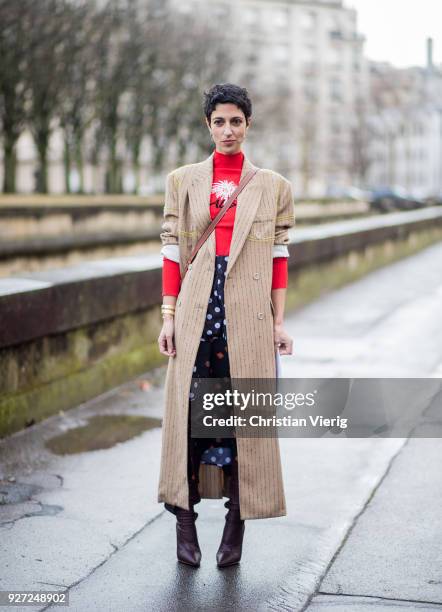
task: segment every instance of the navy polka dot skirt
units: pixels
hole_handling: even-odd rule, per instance
[[[211,292],[208,303],[205,322],[193,371],[193,376],[197,378],[209,377],[218,378],[230,378],[224,299],[224,284],[229,256],[216,256],[214,274]],[[232,438],[203,438],[191,440],[194,455],[200,455],[200,462],[226,468],[237,457],[236,448],[236,440]],[[190,476],[195,478],[195,465]],[[192,401],[193,394],[191,389],[189,397]]]
[[[209,300],[201,342],[213,339],[217,337],[222,337],[227,344],[226,323],[224,305],[224,284],[228,260],[228,256],[216,256],[215,263],[215,270],[211,293]]]

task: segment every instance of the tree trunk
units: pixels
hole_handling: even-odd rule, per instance
[[[66,130],[63,131],[65,136],[64,141],[64,151],[63,158],[64,168],[65,190],[66,193],[71,193],[71,183],[70,179],[71,163],[70,147],[69,142],[69,138]]]
[[[82,147],[82,138],[80,134],[75,137],[75,161],[77,169],[79,176],[79,193],[85,193],[84,182],[84,165]]]
[[[178,156],[177,163],[178,161],[178,166],[181,166],[185,164],[186,157],[187,145],[186,141],[182,139],[178,139]]]
[[[48,193],[48,167],[47,156],[49,136],[49,130],[42,128],[37,134],[38,167],[36,174],[36,193]]]
[[[112,130],[110,141],[109,154],[109,159],[106,185],[106,189],[107,193],[117,193],[122,192],[118,190],[119,183],[119,172],[117,156],[116,147],[117,143],[116,142],[116,131]]]
[[[4,154],[3,167],[4,171],[3,186],[3,193],[16,193],[16,139],[11,135],[5,133],[4,142]]]
[[[135,183],[133,191],[134,194],[138,194],[140,187],[140,179],[141,169],[140,160],[139,160],[141,144],[139,139],[135,139],[132,146],[132,165],[135,177]]]

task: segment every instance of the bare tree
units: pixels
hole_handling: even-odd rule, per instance
[[[352,152],[350,170],[352,175],[356,183],[362,185],[366,184],[367,174],[372,161],[370,152],[371,144],[375,137],[371,126],[368,119],[368,112],[367,103],[364,99],[360,98],[355,103],[355,124],[352,129],[351,135]]]
[[[25,78],[24,69],[28,56],[28,44],[25,15],[29,12],[33,0],[0,0],[0,126],[3,143],[3,164],[4,174],[2,192],[16,192],[16,143],[25,126],[27,84]]]
[[[38,160],[38,168],[36,174],[36,191],[43,193],[48,192],[48,151],[49,139],[59,117],[60,101],[64,85],[64,74],[69,60],[66,50],[70,40],[69,36],[71,27],[72,5],[66,0],[40,0],[31,4],[29,11],[26,15],[26,28],[29,45],[26,78],[29,84],[30,96],[30,105],[28,117],[28,125],[33,135],[37,150]]]
[[[84,192],[84,157],[83,152],[85,132],[90,125],[94,117],[93,97],[94,87],[94,73],[98,66],[93,52],[94,40],[96,35],[97,17],[93,7],[88,0],[77,0],[70,10],[70,25],[64,47],[65,56],[63,60],[64,71],[62,76],[63,80],[63,94],[60,100],[59,110],[60,124],[63,130],[64,138],[64,152],[65,186],[66,192],[71,192],[71,171],[74,165],[77,170],[79,177],[79,193]]]
[[[202,91],[213,83],[225,80],[230,57],[223,39],[214,29],[207,17],[177,15],[166,0],[75,0],[24,0],[20,3],[10,0],[0,0],[0,49],[7,60],[0,68],[0,104],[5,156],[5,188],[13,188],[15,142],[24,126],[25,116],[36,145],[38,160],[35,191],[46,192],[48,188],[48,147],[52,131],[60,125],[64,135],[65,189],[71,192],[71,171],[75,165],[80,177],[80,191],[84,191],[83,166],[86,155],[97,168],[105,156],[107,192],[122,192],[122,159],[129,157],[137,177],[135,191],[139,188],[140,154],[143,139],[148,138],[152,153],[152,172],[160,175],[171,161],[183,163],[190,157],[210,147],[201,107]],[[86,150],[90,138],[93,146]]]
[[[137,158],[142,137],[146,134],[150,141],[152,153],[152,172],[161,173],[169,162],[182,164],[189,160],[190,155],[207,149],[210,145],[202,111],[202,92],[214,82],[225,78],[230,57],[225,44],[203,16],[177,14],[164,2],[150,1],[145,25],[140,27],[140,18],[126,20],[126,24],[131,28],[131,55],[132,77],[130,81],[130,99],[125,120],[127,141],[135,169],[138,170]],[[175,159],[170,158],[173,149]]]
[[[298,158],[298,162],[301,179],[301,192],[306,195],[310,194],[311,181],[317,168],[318,162],[319,139],[320,137],[318,129],[318,99],[316,91],[307,97],[299,90],[295,95],[296,103],[293,112],[295,127],[294,131],[299,153]]]
[[[139,68],[138,62],[134,62],[134,56],[139,48],[139,38],[132,39],[137,16],[135,0],[108,0],[99,17],[100,24],[95,46],[95,54],[99,61],[95,75],[96,90],[95,103],[95,110],[99,128],[99,135],[97,132],[96,148],[97,154],[104,145],[108,159],[106,177],[106,192],[122,192],[122,178],[121,157],[118,150],[118,143],[123,140],[124,132],[124,126],[123,119],[127,102],[127,96]]]
[[[203,16],[198,19],[193,15],[174,17],[171,34],[173,56],[168,58],[169,72],[173,78],[169,85],[172,94],[168,108],[166,136],[168,141],[175,141],[177,152],[177,163],[182,164],[188,159],[189,149],[193,148],[197,155],[208,152],[211,146],[202,111],[202,98],[203,90],[207,89],[215,82],[222,82],[227,79],[228,69],[231,64],[232,58],[229,48],[209,20]],[[182,32],[187,32],[187,36],[183,37]]]
[[[289,173],[293,165],[293,157],[295,145],[292,135],[292,121],[291,117],[293,113],[292,104],[291,83],[280,81],[274,77],[271,86],[267,88],[256,86],[256,78],[250,79],[246,78],[240,80],[251,94],[254,108],[253,112],[254,132],[259,135],[259,140],[267,143],[266,148],[261,150],[266,157],[270,154],[279,170],[284,173]],[[267,163],[264,157],[259,163]],[[293,152],[291,157],[289,151]]]

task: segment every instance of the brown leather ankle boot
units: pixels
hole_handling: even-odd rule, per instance
[[[230,489],[230,500],[223,505],[228,509],[225,519],[225,524],[220,545],[216,555],[217,563],[218,567],[224,567],[239,563],[242,553],[242,546],[245,528],[245,521],[240,519],[239,490],[238,469],[236,460],[232,466]]]
[[[176,512],[177,522],[176,526],[177,540],[177,558],[182,563],[197,567],[200,565],[201,555],[201,551],[199,545],[195,523],[198,513],[194,512],[191,505],[189,511],[176,506]]]
[[[239,510],[229,510],[226,516],[226,521],[222,537],[221,543],[216,556],[218,567],[224,567],[239,563],[242,555],[242,546],[245,527],[245,521],[240,519],[240,515]]]

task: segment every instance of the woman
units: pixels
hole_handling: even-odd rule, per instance
[[[282,355],[292,353],[292,340],[282,326],[287,283],[288,229],[294,225],[293,197],[290,182],[273,171],[260,169],[240,194],[201,248],[181,283],[186,263],[197,241],[244,175],[256,168],[241,151],[251,122],[252,106],[246,89],[232,84],[214,85],[204,96],[204,109],[207,126],[215,145],[215,151],[203,162],[180,167],[167,176],[162,238],[163,270],[163,326],[158,340],[161,353],[169,356],[165,390],[165,408],[162,433],[162,451],[158,501],[177,517],[177,555],[179,561],[198,567],[201,557],[195,524],[198,515],[192,507],[203,498],[230,498],[224,505],[228,511],[217,559],[218,566],[223,567],[240,562],[245,519],[286,516],[278,438],[191,438],[189,425],[192,406],[192,377],[275,378],[275,348]]]

